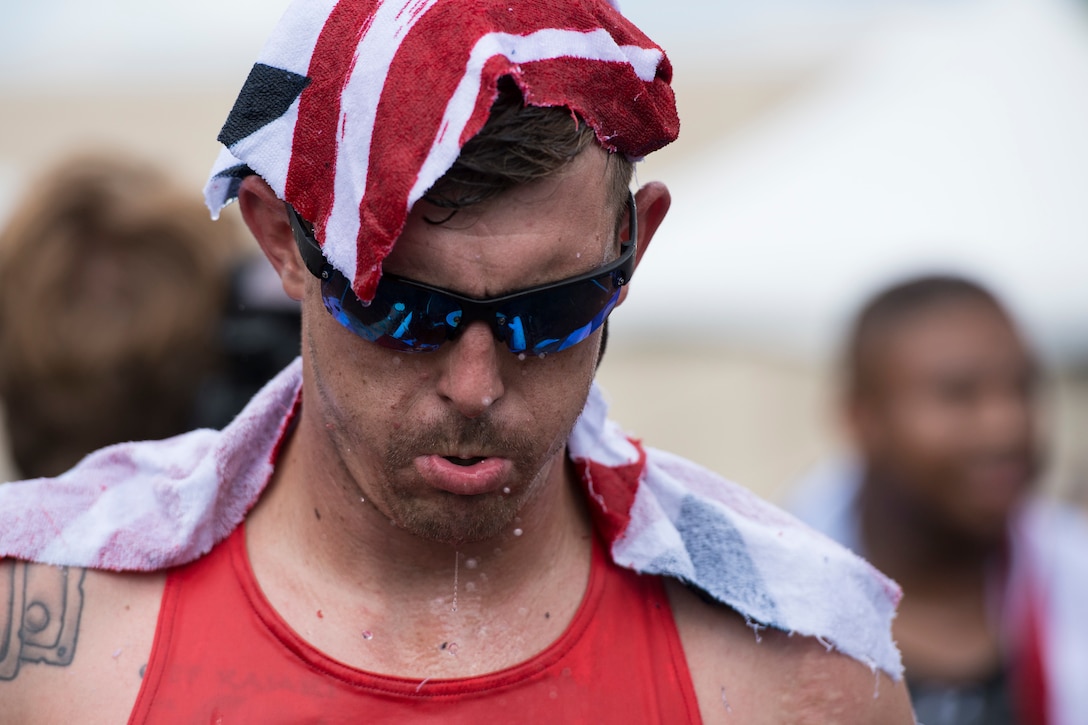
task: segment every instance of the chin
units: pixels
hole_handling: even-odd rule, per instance
[[[403,511],[395,512],[393,519],[398,527],[420,538],[438,543],[457,545],[479,543],[497,538],[513,528],[518,509],[515,503],[508,497],[488,496],[469,502],[462,506],[454,505],[406,507]]]
[[[1007,539],[1010,515],[1008,511],[999,512],[987,511],[985,512],[976,512],[960,527],[962,534],[982,548],[993,548],[1003,546]]]

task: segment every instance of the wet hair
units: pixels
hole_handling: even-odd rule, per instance
[[[846,389],[850,396],[862,395],[872,390],[879,376],[874,357],[889,335],[904,322],[955,305],[969,303],[986,305],[1003,317],[1010,317],[1003,305],[992,292],[977,282],[956,275],[927,275],[902,281],[877,294],[862,309],[856,318],[848,338],[845,351]]]
[[[160,170],[113,155],[97,154],[69,159],[43,176],[17,208],[0,235],[0,390],[14,462],[25,477],[57,475],[97,448],[120,441],[167,437],[188,430],[193,399],[206,372],[215,364],[218,323],[228,290],[230,267],[241,248],[236,229],[211,222],[197,197],[181,190]]]
[[[594,132],[583,119],[567,108],[527,106],[519,89],[511,78],[503,77],[498,84],[498,95],[491,108],[489,119],[481,130],[463,146],[458,159],[424,196],[427,201],[441,208],[456,210],[480,203],[514,187],[552,176],[563,169],[596,140]],[[633,163],[622,154],[609,153],[607,173],[610,187],[607,202],[615,208],[620,220],[633,174]]]

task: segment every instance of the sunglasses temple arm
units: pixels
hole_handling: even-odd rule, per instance
[[[320,247],[312,235],[303,228],[301,220],[298,214],[290,204],[285,203],[291,227],[301,256],[308,270],[319,279],[324,278],[324,268],[328,263],[323,254]]]

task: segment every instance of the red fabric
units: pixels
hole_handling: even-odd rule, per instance
[[[320,220],[322,228],[333,201],[332,171],[336,164],[336,139],[341,107],[341,95],[345,78],[355,61],[355,50],[365,22],[373,10],[370,4],[343,2],[335,6],[326,21],[312,55],[308,75],[310,84],[299,100],[299,110],[286,182],[285,196],[306,218],[318,223],[315,210],[320,209],[324,212]],[[330,183],[315,183],[320,178]]]
[[[699,721],[697,702],[670,608],[660,580],[615,567],[595,542],[589,585],[582,603],[568,629],[546,650],[520,665],[489,675],[465,679],[420,681],[372,674],[343,665],[314,650],[280,619],[260,592],[245,554],[244,525],[204,558],[172,572],[167,581],[154,647],[130,723],[434,722],[439,723],[678,723]]]
[[[622,536],[630,523],[630,511],[634,503],[641,475],[645,466],[646,454],[638,440],[629,439],[639,452],[639,460],[630,464],[609,466],[587,459],[576,460],[595,528],[610,545]]]
[[[1050,721],[1048,713],[1045,662],[1045,654],[1043,650],[1043,624],[1040,620],[1041,607],[1035,596],[1029,595],[1021,654],[1012,671],[1014,679],[1014,691],[1020,724],[1025,725],[1047,725]]]

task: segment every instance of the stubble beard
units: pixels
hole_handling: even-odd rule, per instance
[[[388,446],[381,470],[384,504],[394,524],[406,531],[426,540],[455,545],[488,541],[512,530],[520,512],[543,490],[554,465],[563,465],[560,458],[574,421],[545,447],[528,435],[502,432],[488,417],[435,425],[394,439]],[[465,496],[433,490],[421,481],[414,467],[415,457],[442,450],[478,450],[507,458],[513,463],[512,474],[503,491],[473,496]]]

